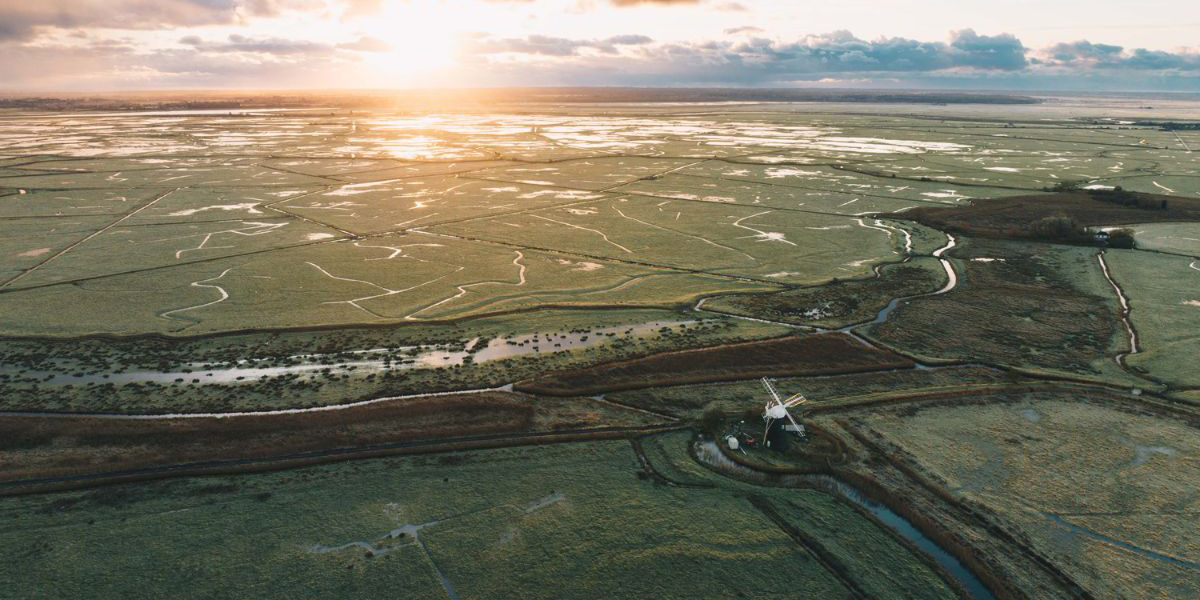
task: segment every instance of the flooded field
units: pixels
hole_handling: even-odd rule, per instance
[[[160,579],[184,569],[196,582],[161,595],[224,595],[239,581],[269,582],[273,593],[451,598],[523,597],[1188,598],[1196,596],[1195,472],[1200,324],[1200,178],[1194,133],[1158,123],[1137,103],[1060,99],[1027,105],[708,103],[531,104],[425,111],[371,109],[2,113],[0,127],[0,497],[0,527],[9,543],[0,575],[59,597],[141,594],[113,575],[133,567]],[[790,394],[805,394],[791,416],[821,431],[821,443],[786,452],[758,444],[770,378]],[[734,461],[719,446],[732,436],[751,459]]]
[[[267,367],[278,359],[239,358],[236,366],[214,363],[188,363],[186,370],[161,372],[129,371],[78,375],[71,372],[79,366],[64,363],[57,372],[22,372],[23,378],[40,380],[49,385],[100,383],[118,384],[147,382],[166,383],[223,384],[288,375],[337,375],[361,370],[368,373],[374,371],[416,369],[432,369],[482,363],[531,355],[556,353],[585,348],[652,335],[662,330],[692,324],[696,321],[651,322],[630,326],[599,328],[584,333],[574,332],[536,333],[486,339],[471,338],[461,350],[446,346],[408,346],[350,351],[356,357],[346,361],[344,353],[336,357],[317,355],[293,355],[283,359],[294,364]]]
[[[0,120],[0,153],[8,156],[0,179],[1,255],[6,256],[0,283],[0,330],[11,334],[164,333],[198,334],[261,327],[427,322],[552,305],[673,304],[723,293],[776,290],[871,275],[873,267],[912,252],[911,225],[863,218],[920,207],[978,202],[1071,179],[1136,186],[1152,167],[1163,174],[1150,180],[1180,195],[1197,195],[1188,151],[1152,132],[1076,127],[1067,122],[959,130],[918,119],[780,113],[577,115],[550,106],[544,114],[319,115],[302,111],[213,114],[46,115]]]

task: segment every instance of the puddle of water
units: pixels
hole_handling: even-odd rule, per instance
[[[1135,457],[1129,466],[1136,467],[1143,465],[1150,461],[1155,454],[1160,454],[1169,457],[1173,457],[1177,455],[1177,449],[1163,445],[1149,446],[1137,445],[1134,447],[1135,453]]]
[[[1019,411],[1022,417],[1028,421],[1032,423],[1037,423],[1042,419],[1041,415],[1037,411],[1032,408],[1024,408]]]

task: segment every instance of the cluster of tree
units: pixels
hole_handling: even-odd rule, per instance
[[[1157,127],[1163,131],[1179,131],[1200,130],[1200,121],[1182,122],[1167,122],[1147,121],[1145,122],[1139,122],[1138,125],[1142,126]]]
[[[1157,199],[1128,192],[1118,186],[1111,190],[1103,189],[1088,190],[1090,196],[1098,200],[1133,208],[1153,210],[1167,210],[1168,202],[1165,198]]]
[[[1044,191],[1062,193],[1084,191],[1094,199],[1132,208],[1164,210],[1168,209],[1168,201],[1164,198],[1155,198],[1147,195],[1126,191],[1120,185],[1113,188],[1096,188],[1086,189],[1082,188],[1083,181],[1061,181],[1050,187],[1043,188]]]
[[[1092,232],[1067,215],[1060,214],[1044,217],[1031,223],[1026,233],[1030,237],[1043,240],[1079,244],[1101,243],[1114,248],[1135,248],[1135,242],[1132,230],[1125,228],[1107,230],[1107,239]]]
[[[1042,191],[1061,193],[1079,191],[1083,183],[1082,181],[1059,181],[1053,186],[1044,187]]]

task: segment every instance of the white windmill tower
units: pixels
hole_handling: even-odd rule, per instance
[[[798,393],[785,399],[781,399],[780,395],[769,378],[763,376],[762,383],[772,398],[764,408],[763,418],[765,422],[763,438],[764,445],[768,445],[767,436],[771,426],[776,420],[787,418],[793,427],[793,431],[802,437],[806,435],[805,428],[793,418],[788,409],[804,404],[808,401],[802,394]]]

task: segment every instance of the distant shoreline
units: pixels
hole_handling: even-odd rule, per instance
[[[996,92],[776,89],[712,88],[504,88],[498,89],[315,91],[260,92],[248,91],[194,91],[63,93],[32,93],[0,95],[0,108],[54,111],[135,111],[194,110],[225,111],[291,108],[387,108],[418,104],[437,104],[458,105],[520,103],[585,104],[648,104],[719,105],[761,103],[865,103],[939,105],[960,104],[1019,105],[1039,104],[1044,101],[1031,95]]]

